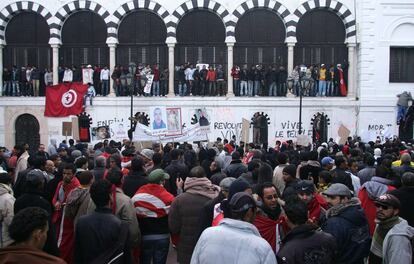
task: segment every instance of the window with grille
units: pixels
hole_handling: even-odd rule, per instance
[[[117,47],[117,64],[127,66],[130,62],[154,65],[155,64],[159,64],[161,69],[167,67],[168,54],[168,50],[165,43],[166,37],[166,27],[162,19],[157,15],[149,11],[136,11],[127,15],[122,21],[118,30],[119,44]]]
[[[390,67],[389,76],[390,82],[399,83],[405,82],[408,83],[414,83],[414,47],[390,47]]]
[[[37,67],[40,69],[51,68],[51,50],[48,43],[49,39],[49,28],[44,18],[38,14],[33,12],[23,12],[14,16],[8,23],[5,34],[7,44],[4,49],[4,67],[10,68],[13,64],[19,67],[28,65]]]
[[[71,15],[64,24],[62,30],[62,45],[59,51],[59,64],[63,66],[69,66],[73,65],[78,66],[90,64],[102,67],[109,65],[109,49],[106,43],[107,31],[105,21],[98,15],[89,11],[81,11]]]
[[[347,61],[348,57],[347,47],[344,43],[346,34],[345,27],[341,19],[334,13],[328,10],[313,10],[303,15],[298,22],[296,33],[298,41],[295,46],[294,59],[294,65],[306,64],[304,65],[320,64],[335,65],[339,63],[343,63]]]

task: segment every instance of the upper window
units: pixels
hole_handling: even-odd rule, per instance
[[[414,83],[414,47],[390,47],[390,72],[389,74],[390,82],[397,83]]]

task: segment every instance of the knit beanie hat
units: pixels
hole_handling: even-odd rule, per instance
[[[229,192],[228,200],[231,200],[232,196],[237,193],[240,192],[244,192],[246,189],[251,188],[250,184],[246,181],[242,179],[238,179],[235,181],[230,185]]]
[[[291,164],[287,166],[283,169],[283,173],[287,173],[289,175],[294,178],[296,177],[296,166],[292,164]]]

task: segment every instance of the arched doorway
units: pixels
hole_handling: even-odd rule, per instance
[[[177,29],[177,45],[175,49],[175,61],[177,65],[185,64],[188,62],[194,65],[198,62],[208,64],[214,66],[222,65],[223,69],[227,69],[227,49],[225,43],[225,28],[223,23],[219,16],[207,10],[193,10],[184,16],[179,23]]]
[[[253,124],[253,143],[256,145],[263,145],[263,144],[267,145],[268,143],[268,126],[270,123],[270,119],[266,113],[262,112],[256,112],[252,118],[251,121],[252,126]]]
[[[130,62],[134,62],[138,65],[140,63],[153,65],[155,64],[159,64],[161,70],[167,67],[167,47],[165,43],[167,33],[165,24],[159,16],[149,11],[145,11],[141,10],[130,13],[122,20],[118,30],[118,34],[119,44],[117,48],[117,64],[119,65],[128,66]]]
[[[59,50],[60,54],[59,59],[59,65],[64,66],[71,66],[73,65],[79,68],[83,65],[91,64],[92,65],[97,65],[101,67],[109,65],[109,60],[108,48],[106,44],[107,32],[105,21],[98,14],[88,11],[80,11],[71,15],[64,23],[62,31],[62,46]]]
[[[287,49],[285,43],[286,32],[284,24],[281,18],[272,11],[264,9],[254,9],[245,13],[240,19],[237,24],[235,31],[236,38],[234,64],[241,66],[246,64],[250,67],[251,65],[262,64],[266,67],[270,65],[277,65],[286,66],[287,58]]]
[[[29,151],[32,152],[37,151],[38,147],[40,143],[40,136],[39,132],[40,130],[40,126],[38,120],[33,115],[29,114],[23,114],[18,116],[15,122],[15,141],[16,145],[28,143],[30,148]]]
[[[330,123],[329,122],[330,120],[326,114],[322,113],[318,113],[314,115],[315,116],[311,119],[312,131],[312,139],[314,143],[320,143],[327,142],[328,140],[328,127]]]
[[[304,14],[298,22],[296,31],[297,41],[294,54],[294,61],[295,65],[299,65],[303,64],[307,65],[320,64],[332,65],[341,64],[348,60],[348,54],[345,42],[346,32],[344,23],[338,15],[331,11],[322,9],[315,9]]]

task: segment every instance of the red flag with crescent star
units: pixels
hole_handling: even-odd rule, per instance
[[[46,90],[46,103],[44,115],[48,117],[63,117],[67,116],[81,114],[83,105],[83,100],[84,96],[88,89],[88,85],[76,82],[72,83],[63,83],[56,85],[52,86],[48,86]]]

